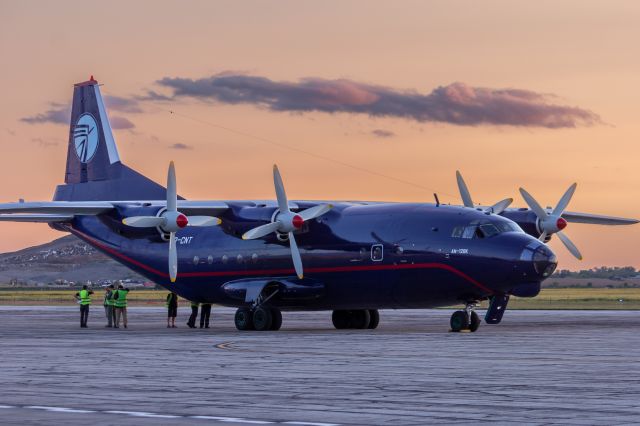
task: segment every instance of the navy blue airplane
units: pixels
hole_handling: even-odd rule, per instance
[[[481,301],[490,301],[484,322],[499,324],[510,296],[533,297],[539,293],[542,281],[551,275],[557,266],[556,256],[546,244],[555,233],[574,256],[581,258],[580,252],[562,231],[569,222],[615,225],[632,224],[638,220],[565,212],[576,186],[572,184],[554,209],[543,208],[527,191],[519,190],[530,208],[508,209],[511,198],[486,208],[475,206],[461,174],[456,174],[464,206],[422,203],[318,201],[288,201],[278,168],[273,168],[276,201],[189,201],[177,196],[175,169],[170,164],[166,189],[121,163],[98,83],[92,79],[75,85],[64,185],[57,186],[53,202],[24,202],[0,204],[0,221],[46,222],[56,230],[69,232],[143,276],[189,300],[236,307],[235,324],[239,330],[278,330],[282,323],[281,310],[331,310],[336,329],[375,329],[379,321],[378,309],[427,308],[460,304],[466,307],[453,313],[450,323],[452,331],[477,330],[481,320],[473,308]]]

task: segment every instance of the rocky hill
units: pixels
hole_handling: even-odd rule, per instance
[[[97,251],[73,235],[69,235],[45,244],[28,248],[14,252],[0,254],[0,284],[27,285],[61,284],[67,282],[83,283],[89,281],[96,283],[101,283],[116,280],[130,280],[141,283],[147,280]]]

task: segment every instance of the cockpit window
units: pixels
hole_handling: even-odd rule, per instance
[[[451,236],[455,238],[471,239],[478,238],[488,238],[506,232],[522,232],[518,226],[509,222],[484,222],[474,221],[466,226],[458,226],[453,229]]]

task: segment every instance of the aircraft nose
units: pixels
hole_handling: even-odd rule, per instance
[[[527,245],[522,252],[521,256],[521,260],[527,261],[531,263],[536,273],[543,279],[549,277],[555,270],[557,266],[557,258],[553,251],[546,245],[537,241],[535,241]]]

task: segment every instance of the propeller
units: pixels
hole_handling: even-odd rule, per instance
[[[121,222],[128,226],[141,228],[158,227],[164,231],[169,233],[169,271],[171,282],[175,282],[177,275],[177,267],[176,232],[188,226],[204,227],[215,226],[221,223],[219,218],[207,216],[187,216],[181,213],[177,209],[177,192],[175,168],[173,161],[169,164],[166,193],[167,197],[166,204],[166,210],[159,216],[136,216],[124,218]]]
[[[248,231],[241,237],[245,240],[258,239],[274,232],[280,233],[288,235],[292,259],[297,276],[301,279],[303,278],[303,267],[300,253],[294,235],[294,231],[301,229],[305,222],[323,215],[334,207],[330,204],[321,204],[299,212],[295,213],[290,210],[282,179],[279,171],[277,165],[273,165],[273,172],[274,183],[278,207],[278,212],[273,222],[259,226]]]
[[[567,190],[561,198],[551,213],[547,213],[535,199],[525,189],[521,188],[519,190],[522,196],[529,207],[536,215],[538,219],[538,225],[539,229],[542,233],[538,240],[545,241],[549,235],[556,234],[571,254],[578,259],[582,261],[582,255],[576,246],[562,230],[567,227],[567,222],[561,215],[567,207],[578,185],[574,182]]]
[[[474,204],[469,190],[460,172],[456,170],[456,177],[459,190],[463,203],[465,207],[474,208]],[[511,198],[507,198],[498,202],[491,206],[484,209],[484,212],[498,214],[502,213],[514,200]]]

